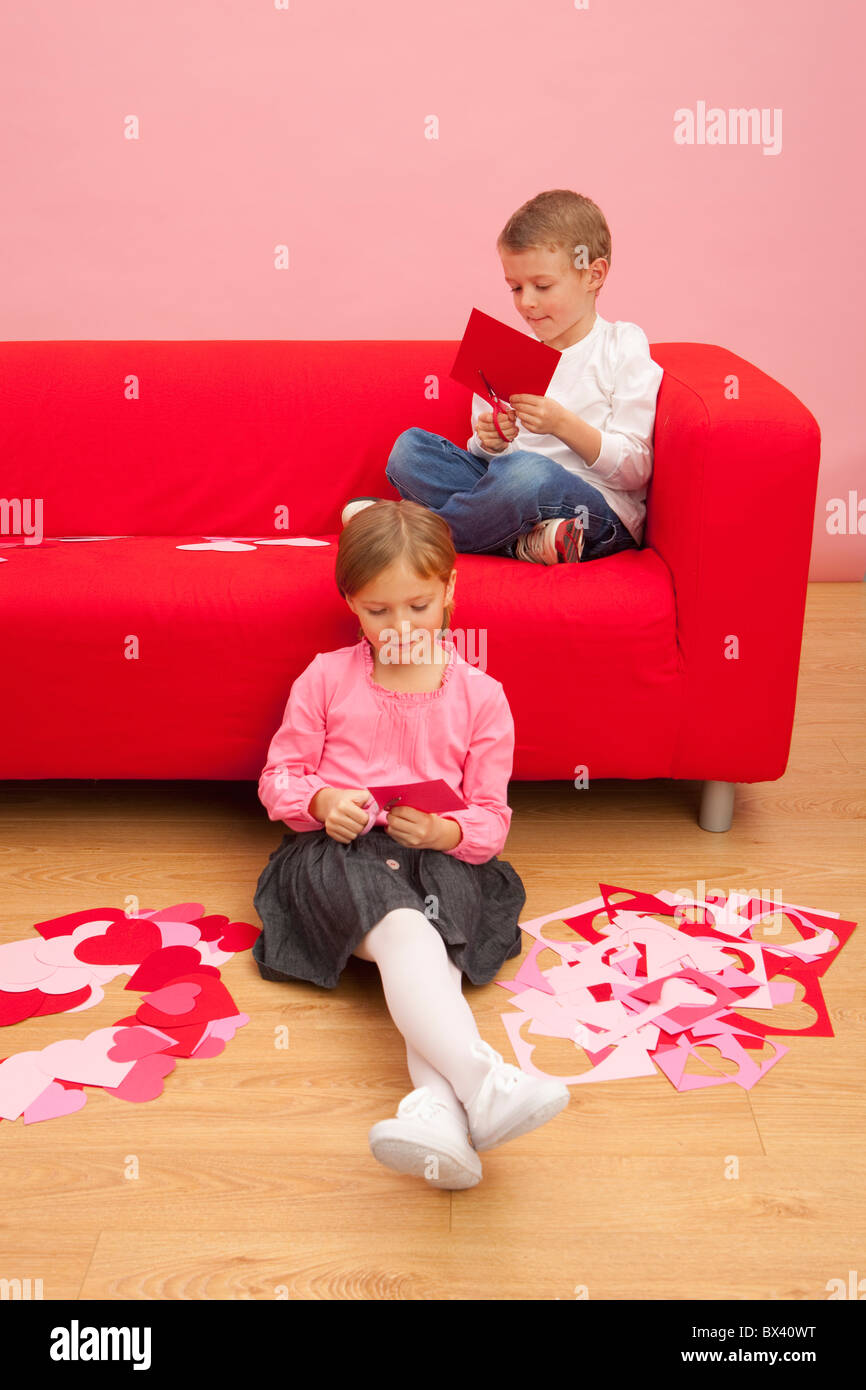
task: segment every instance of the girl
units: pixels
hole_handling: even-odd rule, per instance
[[[518,919],[527,895],[512,865],[496,857],[505,843],[512,815],[505,799],[513,762],[514,725],[502,684],[460,657],[449,628],[456,577],[454,545],[446,522],[418,503],[384,500],[361,510],[341,532],[335,574],[338,590],[360,622],[358,643],[317,655],[293,683],[281,726],[272,740],[258,790],[271,820],[283,820],[299,834],[286,835],[260,876],[254,902],[264,927],[252,951],[263,979],[307,980],[329,989],[335,987],[350,955],[377,964],[390,1014],[406,1043],[407,1067],[415,1088],[399,1104],[396,1117],[374,1125],[368,1138],[374,1157],[395,1171],[423,1176],[432,1186],[453,1189],[474,1186],[482,1177],[478,1153],[529,1131],[561,1112],[571,1096],[565,1084],[532,1077],[510,1065],[481,1038],[462,989],[462,975],[482,986],[523,949]],[[377,808],[366,786],[443,779],[467,802],[467,809],[439,815],[404,806],[387,811]]]

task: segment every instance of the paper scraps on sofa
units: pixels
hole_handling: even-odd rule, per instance
[[[521,1070],[535,1076],[548,1077],[534,1062],[532,1036],[567,1040],[589,1060],[590,1068],[556,1078],[569,1085],[655,1075],[659,1069],[679,1092],[731,1083],[750,1090],[790,1049],[774,1039],[780,1036],[834,1036],[818,981],[857,926],[833,914],[738,893],[709,895],[712,901],[694,900],[666,890],[650,894],[599,884],[602,896],[519,925],[535,942],[512,980],[495,982],[510,993],[515,1011],[501,1015]],[[801,1002],[815,1011],[815,1021],[799,1029],[773,1022],[773,1011],[793,1002],[798,981],[805,991]],[[577,939],[558,940],[544,935],[543,926],[554,921],[567,924]],[[559,964],[542,972],[537,959],[547,949],[559,956]],[[766,1021],[743,1016],[739,1009],[766,1011]],[[716,1075],[686,1071],[697,1063]]]
[[[179,544],[174,548],[190,551],[215,551],[230,552],[254,550],[261,546],[326,546],[333,543],[324,540],[306,537],[268,538],[244,537],[205,537],[203,542]]]
[[[117,1099],[137,1103],[161,1096],[165,1077],[174,1070],[177,1058],[209,1059],[218,1056],[250,1017],[240,1012],[220,976],[219,966],[253,945],[261,929],[219,914],[205,915],[202,903],[183,903],[159,910],[147,909],[130,916],[115,908],[94,908],[36,923],[34,937],[0,945],[0,1026],[48,1014],[78,1013],[104,1000],[103,986],[124,973],[131,977],[124,988],[141,993],[142,999],[133,1013],[85,1036],[58,1040],[39,1050],[24,1051],[0,1058],[0,1118],[10,1121],[23,1116],[24,1125],[75,1112],[86,1104],[85,1086],[101,1088]],[[0,1054],[5,1039],[0,1033]]]

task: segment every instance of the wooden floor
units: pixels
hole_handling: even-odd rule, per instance
[[[761,889],[862,923],[821,982],[836,1036],[783,1040],[791,1050],[750,1093],[733,1084],[680,1095],[664,1076],[572,1087],[571,1105],[550,1124],[483,1156],[483,1182],[470,1191],[446,1193],[380,1166],[368,1150],[367,1133],[411,1089],[401,1037],[389,1018],[375,965],[353,959],[336,991],[264,982],[248,951],[222,967],[223,978],[249,1021],[218,1059],[179,1062],[159,1101],[127,1105],[92,1089],[80,1114],[36,1124],[0,1122],[0,1278],[42,1279],[44,1299],[575,1299],[826,1299],[828,1280],[866,1276],[864,1121],[866,1006],[864,1002],[866,711],[863,634],[864,585],[810,585],[795,729],[788,770],[778,782],[741,786],[730,833],[707,833],[697,826],[698,783],[617,781],[577,794],[569,783],[511,783],[513,824],[505,852],[527,886],[525,921],[592,898],[601,880],[636,889],[683,888]],[[254,783],[0,783],[0,942],[26,937],[35,921],[92,906],[124,906],[127,894],[154,908],[192,899],[235,919],[258,922],[251,900],[258,874],[282,835],[258,802]],[[0,1056],[102,1028],[131,1009],[121,976],[100,1005],[65,1023],[55,1016],[16,1025],[1,1036]],[[509,997],[493,983],[465,990],[484,1038],[513,1062],[501,1016]],[[569,1042],[538,1039],[538,1064],[568,1075],[580,1055]],[[785,1013],[796,1025],[812,1011],[795,1003]],[[279,1026],[288,1027],[288,1049],[274,1047]],[[511,979],[520,962],[516,958],[498,976]],[[796,937],[788,923],[778,941]]]

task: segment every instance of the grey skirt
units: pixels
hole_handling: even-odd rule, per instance
[[[494,858],[482,864],[471,864],[439,850],[401,847],[381,825],[347,843],[338,842],[323,829],[286,834],[261,873],[253,902],[264,927],[251,950],[263,979],[275,981],[305,980],[328,989],[335,988],[350,956],[362,939],[390,910],[413,907],[425,914],[444,940],[449,956],[474,986],[491,982],[505,961],[521,953],[522,935],[517,921],[527,898],[520,878],[509,862]]]

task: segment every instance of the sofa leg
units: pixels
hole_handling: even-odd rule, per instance
[[[707,780],[703,782],[698,820],[700,827],[708,831],[723,832],[731,828],[734,803],[735,783]]]

